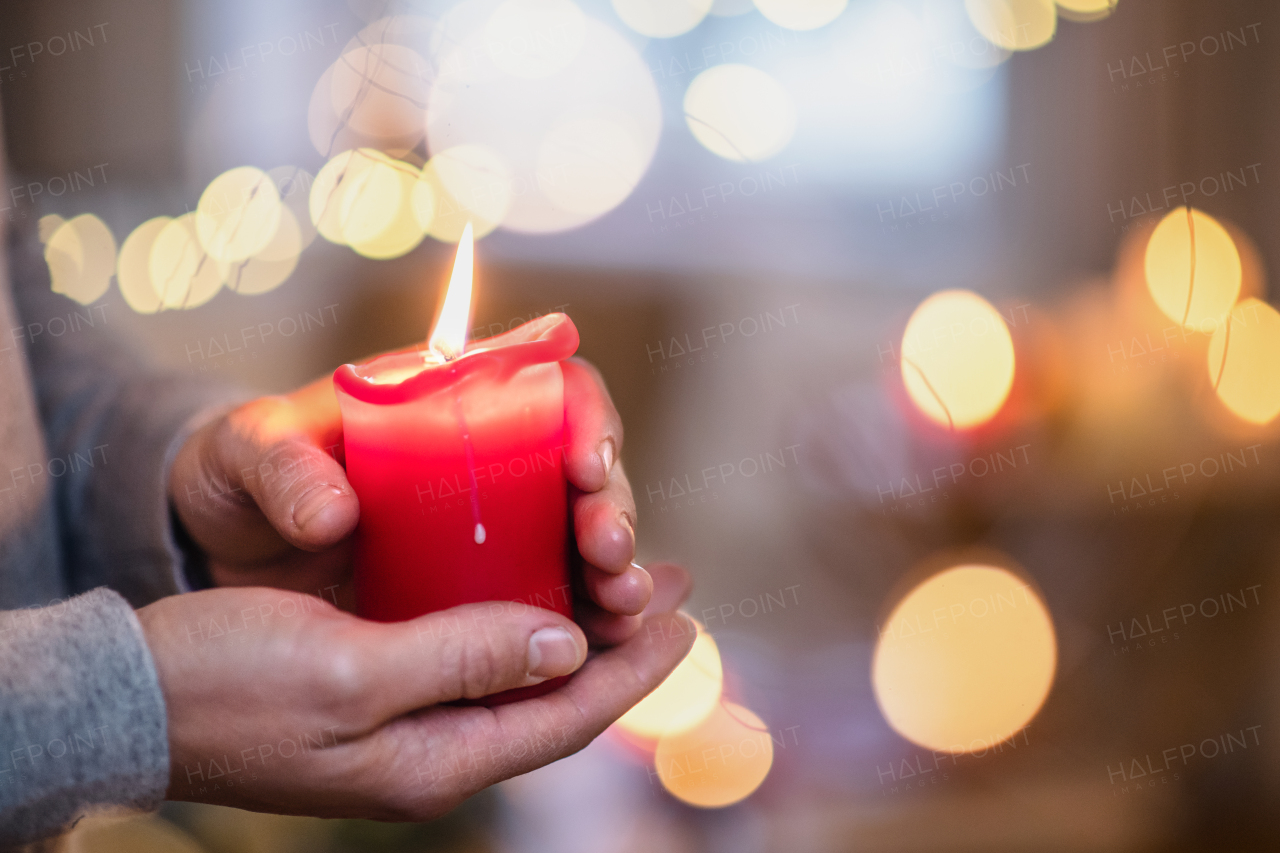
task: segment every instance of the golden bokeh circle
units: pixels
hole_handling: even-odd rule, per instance
[[[1056,32],[1057,10],[1054,0],[965,0],[965,8],[975,28],[991,43],[1006,50],[1021,51],[1036,49],[1051,41]]]
[[[264,248],[274,236],[280,217],[281,203],[274,181],[263,171],[254,167],[244,166],[228,170],[211,181],[200,197],[194,216],[195,227],[201,246],[214,260],[229,263],[246,259]]]
[[[654,758],[655,770],[665,789],[683,802],[703,808],[722,808],[741,801],[754,792],[768,775],[773,763],[773,740],[763,721],[748,708],[729,702],[720,702],[697,726],[684,732],[664,734],[658,741]]]
[[[1212,217],[1197,209],[1183,206],[1175,209],[1162,218],[1148,240],[1144,256],[1144,273],[1148,291],[1163,314],[1183,327],[1212,334],[1240,295],[1243,275],[1240,256],[1234,242],[1224,227]]]
[[[901,372],[908,395],[919,410],[935,423],[953,429],[968,429],[985,423],[999,411],[1011,390],[1015,372],[1014,348],[1008,328],[1000,314],[985,299],[968,290],[947,290],[932,295],[918,306],[907,323],[901,346]]]
[[[287,206],[281,209],[280,221],[272,241],[252,257],[246,260],[221,265],[221,272],[228,289],[242,295],[257,295],[271,291],[287,280],[296,268],[302,248],[301,230],[294,215]]]
[[[206,253],[198,236],[194,213],[189,213],[168,221],[155,237],[151,248],[148,266],[149,277],[159,297],[161,308],[182,309],[198,307],[213,298],[223,284],[223,271],[216,260]]]
[[[373,241],[393,223],[401,206],[404,189],[401,172],[414,168],[374,149],[362,148],[338,153],[326,163],[317,174],[311,188],[309,206],[311,221],[326,240],[341,245]]]
[[[627,733],[650,740],[669,734],[677,734],[691,730],[704,720],[719,705],[723,683],[723,668],[717,645],[711,635],[698,625],[696,639],[689,653],[668,677],[652,692],[620,718],[616,724]]]
[[[1120,0],[1056,0],[1061,17],[1078,22],[1091,22],[1104,19],[1114,12]]]
[[[981,752],[1011,737],[1028,724],[1041,707],[1052,685],[1057,662],[1057,643],[1050,614],[1030,585],[1008,570],[987,565],[965,564],[939,572],[912,589],[895,607],[881,628],[872,665],[872,681],[876,699],[888,723],[902,736],[923,747],[947,753]]]
[[[153,282],[150,269],[151,251],[159,234],[173,219],[167,216],[158,216],[141,223],[126,238],[119,253],[116,278],[123,297],[132,310],[140,314],[153,314],[164,306],[159,290]]]
[[[1241,300],[1229,313],[1209,340],[1207,363],[1210,380],[1219,399],[1233,414],[1252,424],[1264,425],[1273,421],[1280,412],[1280,312],[1255,297]]]
[[[757,162],[775,156],[790,142],[796,127],[796,111],[789,93],[767,72],[749,65],[726,63],[703,71],[693,80],[685,94],[683,105],[686,123],[696,139],[711,152],[734,162]]]
[[[474,238],[478,239],[490,233],[502,223],[510,209],[512,198],[512,180],[510,167],[500,154],[489,146],[469,143],[448,148],[433,156],[422,168],[420,186],[414,190],[414,209],[421,227],[432,237],[443,242],[457,243],[469,221],[472,225]]]
[[[110,230],[98,217],[91,214],[83,214],[62,222],[50,235],[44,246],[44,257],[49,269],[52,290],[85,305],[93,303],[107,291],[116,266],[116,243]]]

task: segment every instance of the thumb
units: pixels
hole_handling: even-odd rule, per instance
[[[354,531],[359,515],[358,501],[341,465],[306,430],[297,405],[288,398],[275,397],[251,401],[198,432],[174,461],[175,478],[194,475],[211,496],[226,495],[225,499],[208,501],[199,519],[183,520],[209,537],[224,539],[243,535],[251,539],[260,534],[245,495],[280,537],[295,547],[309,551],[322,550],[338,542]]]
[[[495,601],[454,607],[400,623],[360,623],[369,640],[360,646],[368,653],[360,668],[379,689],[369,691],[375,716],[381,721],[433,704],[463,699],[473,699],[514,688],[529,686],[577,671],[586,660],[588,645],[581,628],[560,614],[515,602]]]

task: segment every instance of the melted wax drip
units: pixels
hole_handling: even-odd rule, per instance
[[[477,545],[481,545],[486,541],[487,533],[480,517],[478,486],[475,473],[474,452],[467,425],[463,415],[460,395],[455,400],[455,409],[463,440],[470,483],[471,505],[474,523],[474,540]]]

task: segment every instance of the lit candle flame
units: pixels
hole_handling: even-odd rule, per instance
[[[461,236],[450,281],[439,317],[428,341],[428,348],[431,354],[445,362],[461,356],[465,348],[469,323],[473,273],[473,235],[471,223],[468,221]]]

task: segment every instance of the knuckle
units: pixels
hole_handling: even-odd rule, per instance
[[[357,653],[352,649],[339,645],[323,659],[318,668],[315,688],[317,697],[323,697],[324,704],[345,714],[359,705],[368,694],[367,676]]]
[[[452,640],[445,649],[444,666],[447,679],[464,698],[478,698],[492,692],[501,685],[504,670],[500,645],[489,631],[475,631],[466,636]]]

